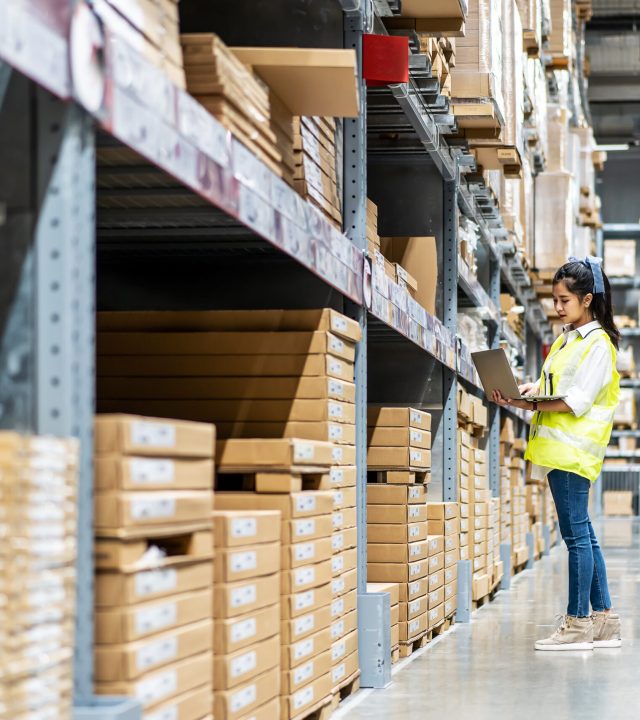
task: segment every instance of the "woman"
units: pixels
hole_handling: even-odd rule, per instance
[[[619,376],[616,369],[616,356],[620,335],[614,323],[609,282],[601,267],[601,259],[589,257],[582,262],[573,258],[556,272],[553,281],[553,304],[564,324],[563,333],[554,343],[544,364],[540,381],[519,387],[522,395],[556,395],[563,399],[532,401],[505,398],[497,391],[492,398],[499,405],[535,410],[525,459],[531,461],[534,480],[547,476],[558,514],[561,533],[569,552],[569,598],[567,613],[558,629],[548,638],[536,642],[536,651],[589,650],[595,647],[621,647],[620,617],[612,612],[604,559],[588,515],[589,489],[600,473],[606,448],[610,439],[614,414],[619,398]]]

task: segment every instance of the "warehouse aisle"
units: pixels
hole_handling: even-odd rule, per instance
[[[510,592],[499,594],[495,602],[477,612],[471,625],[460,625],[395,675],[391,686],[383,691],[371,691],[360,704],[347,708],[342,716],[354,720],[413,720],[445,717],[449,720],[494,720],[498,717],[538,720],[542,717],[588,720],[601,720],[630,717],[638,699],[638,667],[640,663],[639,629],[633,618],[638,614],[640,570],[640,526],[630,518],[607,518],[598,527],[609,569],[612,601],[623,617],[623,638],[627,641],[622,649],[575,653],[536,653],[533,649],[534,640],[549,633],[556,613],[562,612],[565,605],[566,569],[566,551],[563,545],[516,579]]]

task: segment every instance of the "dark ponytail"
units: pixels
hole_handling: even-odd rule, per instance
[[[553,285],[564,280],[569,291],[575,294],[581,299],[594,291],[594,278],[592,269],[586,262],[572,261],[562,266],[556,273],[553,279]],[[606,274],[602,271],[605,293],[594,293],[590,308],[593,313],[594,319],[598,321],[609,337],[613,345],[618,349],[620,340],[620,333],[614,322],[611,295],[611,287]]]

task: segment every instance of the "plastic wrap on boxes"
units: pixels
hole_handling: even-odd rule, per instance
[[[542,11],[540,0],[517,0],[517,4],[521,17],[523,29],[534,32],[539,43],[541,42],[542,26]]]
[[[534,240],[534,183],[529,160],[526,155],[522,158],[523,176],[520,188],[521,193],[520,198],[520,222],[523,233],[523,242],[526,252],[530,258],[533,258]]]
[[[549,49],[552,55],[559,56],[569,56],[571,52],[572,19],[571,0],[550,0],[549,4],[551,24],[551,31],[549,41]]]
[[[539,147],[546,158],[549,153],[548,146],[548,125],[547,80],[545,71],[542,64],[536,59],[531,59],[527,61],[527,66],[531,68],[532,82],[534,89],[534,102],[535,124],[539,140]]]
[[[505,145],[517,147],[522,154],[522,125],[524,100],[523,83],[523,32],[519,9],[512,0],[503,0],[502,13],[503,38],[502,53],[502,82],[505,113],[505,123],[502,137]]]
[[[633,425],[636,421],[636,412],[635,393],[633,389],[625,388],[620,389],[620,400],[615,412],[614,419],[614,423],[620,425]]]
[[[628,346],[624,348],[620,348],[617,353],[617,364],[616,364],[618,372],[628,374],[634,373],[635,369],[634,350],[633,346]]]
[[[574,218],[573,199],[573,177],[570,173],[556,172],[543,172],[537,176],[535,186],[535,265],[542,270],[554,270],[566,262],[570,250]]]
[[[483,309],[466,309],[458,313],[458,333],[472,352],[488,350],[488,332],[483,320],[487,318]]]
[[[568,108],[562,106],[557,104],[547,104],[547,140],[548,144],[546,158],[547,162],[546,169],[552,172],[565,172],[570,171],[569,144],[569,122],[570,114]]]

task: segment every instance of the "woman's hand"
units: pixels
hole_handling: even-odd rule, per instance
[[[534,396],[538,394],[538,387],[537,383],[525,383],[517,387],[521,395],[526,396]]]
[[[495,390],[492,394],[492,401],[498,405],[502,407],[513,407],[518,408],[524,410],[530,410],[531,408],[530,404],[526,401],[518,399],[512,399],[503,397],[499,390]]]

